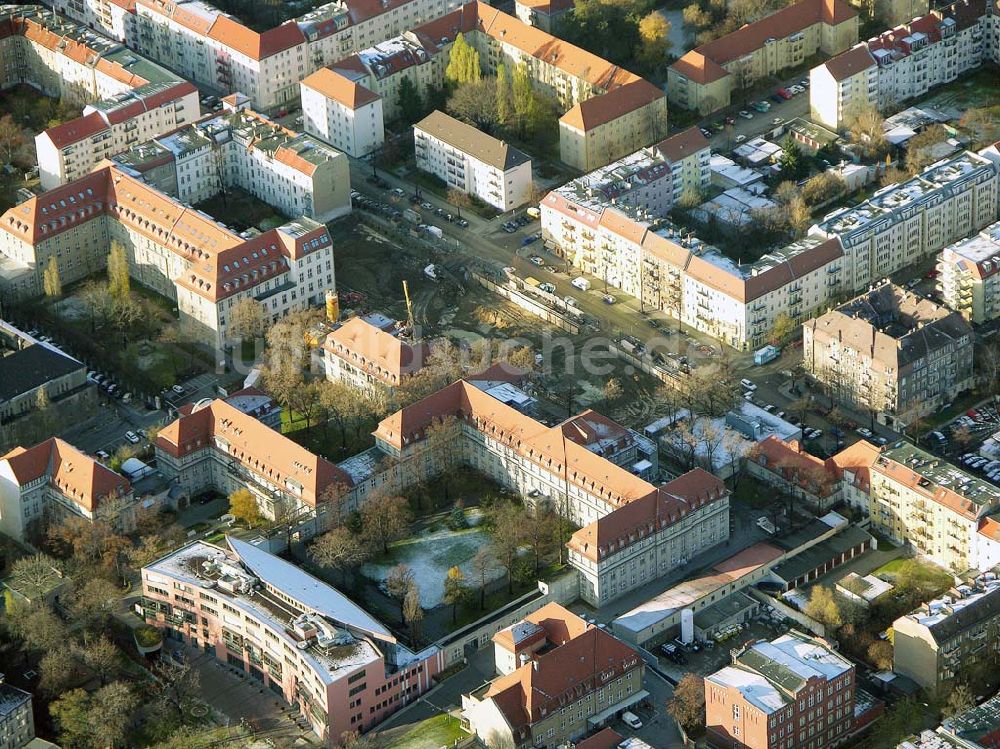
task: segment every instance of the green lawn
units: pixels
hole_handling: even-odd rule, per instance
[[[393,740],[392,745],[394,749],[439,749],[439,747],[448,747],[469,735],[463,730],[458,719],[446,714],[442,714],[423,721]]]
[[[898,572],[907,559],[903,558],[897,558],[889,562],[877,569],[872,573],[876,576],[880,576],[884,574],[893,575]]]

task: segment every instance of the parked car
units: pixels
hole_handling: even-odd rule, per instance
[[[529,258],[530,262],[535,265],[540,267],[544,265],[545,263],[544,259],[539,256],[534,255]]]
[[[182,385],[178,384],[174,384],[171,388],[173,392],[179,395],[185,394],[186,390]]]
[[[789,100],[793,98],[793,94],[789,90],[785,88],[779,88],[775,93],[785,100]]]
[[[774,126],[779,126],[785,122],[784,118],[780,117],[776,117],[772,119],[771,124]]]
[[[106,461],[110,459],[110,454],[104,450],[97,450],[95,454],[101,460]]]
[[[564,297],[564,302],[567,306],[572,307],[576,307],[578,303],[574,297],[568,295]]]
[[[134,444],[139,444],[140,440],[139,436],[133,431],[130,430],[125,433],[125,438],[129,443]]]
[[[611,305],[616,302],[616,298],[609,294],[604,294],[602,298],[605,303]]]
[[[735,143],[739,144],[743,142],[747,139],[746,135],[742,134],[739,134],[735,136]]]
[[[756,390],[758,386],[749,379],[745,378],[740,381],[740,385],[746,390],[752,392]]]
[[[873,433],[868,428],[864,427],[859,427],[856,431],[856,433],[863,437],[867,438],[871,437]]]
[[[746,110],[741,110],[738,114],[742,119],[750,120],[754,118],[754,114]]]
[[[469,226],[469,222],[465,219],[463,218],[459,218],[456,222],[457,225],[462,228],[466,228]]]
[[[642,722],[639,717],[629,711],[625,711],[622,715],[622,720],[626,725],[635,730],[642,728]]]
[[[711,131],[706,128],[699,128],[704,137],[710,140],[713,135],[712,131]]]

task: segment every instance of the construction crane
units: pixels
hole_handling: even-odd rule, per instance
[[[408,318],[408,325],[411,332],[411,336],[415,335],[415,323],[412,305],[408,289],[408,282],[404,279],[402,283]]]

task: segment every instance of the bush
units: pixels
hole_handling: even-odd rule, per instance
[[[139,646],[146,648],[153,647],[162,642],[162,635],[157,628],[150,626],[144,626],[134,629],[134,635],[135,639]]]

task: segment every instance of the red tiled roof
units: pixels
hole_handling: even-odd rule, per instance
[[[100,112],[95,112],[82,116],[43,131],[43,136],[47,137],[58,150],[67,146],[90,138],[98,133],[110,129]]]
[[[221,399],[216,399],[210,404],[180,417],[160,430],[156,440],[156,447],[177,458],[194,454],[204,449],[220,449],[216,446],[218,439],[229,445],[229,455],[249,471],[258,475],[264,480],[277,486],[284,486],[287,481],[294,481],[302,486],[301,501],[314,508],[327,487],[335,484],[352,485],[351,479],[342,469],[311,452]]]
[[[876,65],[866,45],[862,44],[830,59],[824,64],[834,80],[841,81],[856,75],[860,72]]]
[[[726,63],[763,47],[768,38],[785,38],[818,23],[837,25],[856,17],[858,13],[843,0],[800,0],[795,3],[726,35],[698,47],[687,53],[671,66],[674,71],[700,84],[705,84],[729,75],[722,66]]]
[[[4,455],[0,459],[7,461],[16,480],[21,486],[46,476],[50,484],[65,496],[88,512],[93,513],[98,509],[101,501],[111,496],[127,494],[132,488],[126,479],[68,443],[58,438],[51,438],[30,448],[18,447]]]
[[[728,496],[728,491],[722,481],[699,467],[665,484],[636,500],[618,508],[574,533],[567,546],[592,561],[599,561],[609,555],[625,549],[631,544],[679,521],[689,512]]]
[[[425,344],[416,348],[358,317],[353,317],[327,336],[323,346],[326,351],[388,384],[398,385],[404,377],[419,370],[426,360],[428,350]]]
[[[699,127],[693,126],[681,132],[669,137],[652,147],[671,163],[677,163],[697,153],[710,148],[710,144],[701,131]]]
[[[524,664],[511,673],[494,680],[484,694],[484,699],[492,699],[517,735],[522,735],[526,728],[571,703],[579,700],[623,675],[643,667],[642,660],[632,648],[597,627],[588,627],[578,635],[546,653],[536,656],[534,662]],[[576,616],[566,612],[571,618]]]
[[[301,81],[301,84],[316,91],[325,97],[341,104],[351,109],[357,109],[380,99],[381,97],[367,88],[328,68],[321,68]]]

